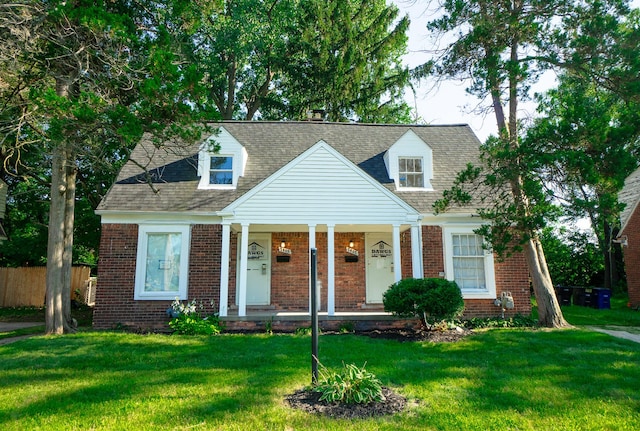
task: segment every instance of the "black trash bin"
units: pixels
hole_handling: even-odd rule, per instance
[[[593,289],[589,288],[581,287],[573,287],[573,304],[576,305],[590,307],[594,304],[595,297],[593,293]]]
[[[606,288],[593,288],[593,300],[591,306],[598,309],[610,309],[610,304],[611,290]]]
[[[573,292],[573,288],[570,286],[556,286],[555,291],[556,289],[556,293],[557,299],[561,306],[564,305],[571,305],[571,300]]]

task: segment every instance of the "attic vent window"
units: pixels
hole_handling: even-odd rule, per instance
[[[213,156],[210,160],[210,167],[209,184],[218,185],[233,185],[233,157],[227,156]]]
[[[399,176],[399,187],[418,188],[424,187],[424,174],[422,158],[403,157],[399,157],[398,161],[399,163],[399,168],[398,172]]]

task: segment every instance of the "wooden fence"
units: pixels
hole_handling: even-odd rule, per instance
[[[0,307],[11,307],[30,306],[43,307],[45,302],[46,274],[46,267],[22,267],[20,268],[0,268]],[[71,294],[72,299],[76,299],[76,292],[81,292],[82,297],[86,288],[86,284],[90,277],[90,268],[84,266],[72,267]]]

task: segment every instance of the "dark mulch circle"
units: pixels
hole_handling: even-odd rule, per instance
[[[365,404],[346,404],[334,402],[330,403],[320,400],[321,393],[308,389],[304,389],[297,391],[286,398],[287,402],[293,408],[316,414],[337,418],[363,418],[395,414],[405,409],[407,402],[405,398],[397,394],[388,388],[383,387],[383,393],[385,400],[378,402],[373,402]]]

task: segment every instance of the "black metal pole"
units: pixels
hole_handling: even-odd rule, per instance
[[[312,374],[312,384],[316,385],[318,381],[318,327],[317,294],[317,248],[310,248],[311,270],[310,279],[311,287],[310,291],[311,299],[311,316],[312,338],[311,354]]]

